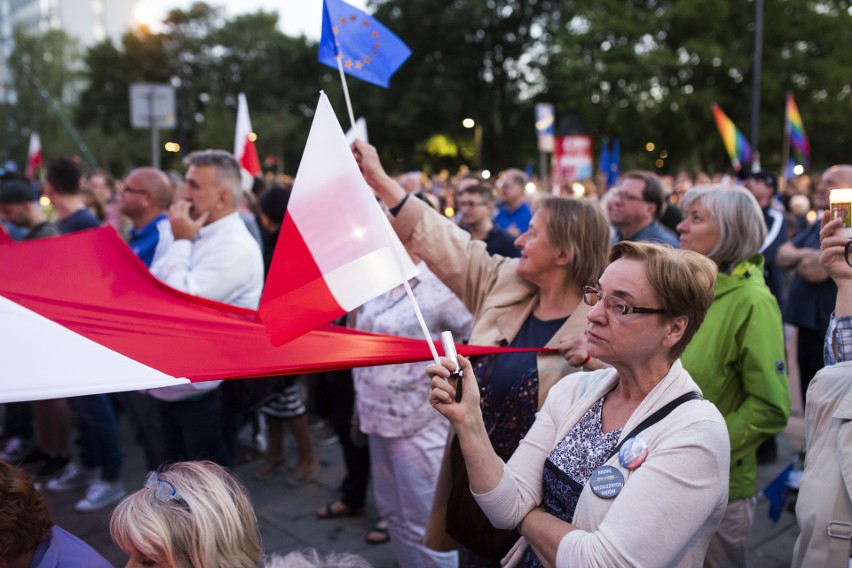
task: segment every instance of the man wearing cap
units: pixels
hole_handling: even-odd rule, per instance
[[[22,239],[26,240],[58,235],[59,231],[56,225],[47,219],[40,205],[36,200],[36,195],[32,188],[25,182],[21,180],[10,180],[0,185],[0,216],[13,225],[29,230]]]
[[[788,224],[784,214],[773,206],[778,189],[777,180],[775,175],[767,171],[756,169],[748,172],[744,180],[744,186],[752,193],[762,210],[767,233],[759,251],[765,257],[764,274],[766,283],[779,305],[783,309],[782,295],[783,291],[785,272],[777,263],[777,256],[779,247],[788,240]]]

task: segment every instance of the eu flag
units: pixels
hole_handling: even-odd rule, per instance
[[[340,58],[345,73],[366,81],[387,88],[391,76],[411,54],[410,49],[396,36],[382,24],[362,11],[341,0],[324,0],[322,35],[319,47],[319,61],[336,69]]]

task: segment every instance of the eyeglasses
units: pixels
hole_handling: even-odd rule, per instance
[[[583,289],[583,298],[585,303],[590,306],[595,306],[602,298],[604,301],[604,305],[606,309],[618,318],[622,318],[627,315],[632,314],[663,314],[668,313],[662,309],[639,307],[634,307],[629,305],[619,298],[611,296],[604,296],[602,292],[591,286],[585,286]]]
[[[460,201],[458,204],[459,208],[463,208],[474,207],[485,205],[485,202]]]
[[[124,186],[122,190],[124,192],[134,194],[148,194],[147,190],[141,189],[136,189],[128,186]]]
[[[847,263],[851,268],[852,266],[852,241],[849,241],[845,246],[845,258]]]
[[[189,505],[180,495],[173,484],[159,477],[158,472],[152,471],[147,474],[144,487],[153,489],[154,495],[158,501],[165,503],[171,500],[175,501],[188,509]]]
[[[643,197],[638,196],[618,190],[613,193],[613,199],[620,199],[626,201],[645,201]]]

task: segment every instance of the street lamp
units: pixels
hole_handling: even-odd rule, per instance
[[[482,165],[481,155],[482,137],[482,129],[481,125],[477,124],[475,120],[471,118],[465,118],[462,122],[462,126],[467,129],[474,128],[474,143],[475,149],[474,162],[476,169],[481,169]]]

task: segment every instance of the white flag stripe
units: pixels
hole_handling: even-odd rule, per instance
[[[140,363],[98,344],[0,295],[0,344],[3,348],[0,352],[0,403],[6,402],[47,399],[92,394],[148,389],[187,383],[188,379],[177,379]]]
[[[396,245],[398,251],[405,251],[396,236],[387,226],[387,220],[376,205],[376,198],[364,180],[326,96],[322,93],[288,206],[288,212],[322,273],[329,274],[352,264],[353,260],[383,249],[389,252],[370,261],[374,263],[379,259],[386,259],[384,264],[373,264],[372,270],[388,270],[396,283],[375,292],[369,299],[388,290],[402,281],[390,247]],[[336,278],[333,283],[326,280],[336,298],[347,298],[355,281],[343,282]],[[419,272],[406,253],[401,255],[406,280]],[[340,305],[352,303],[347,299]]]

